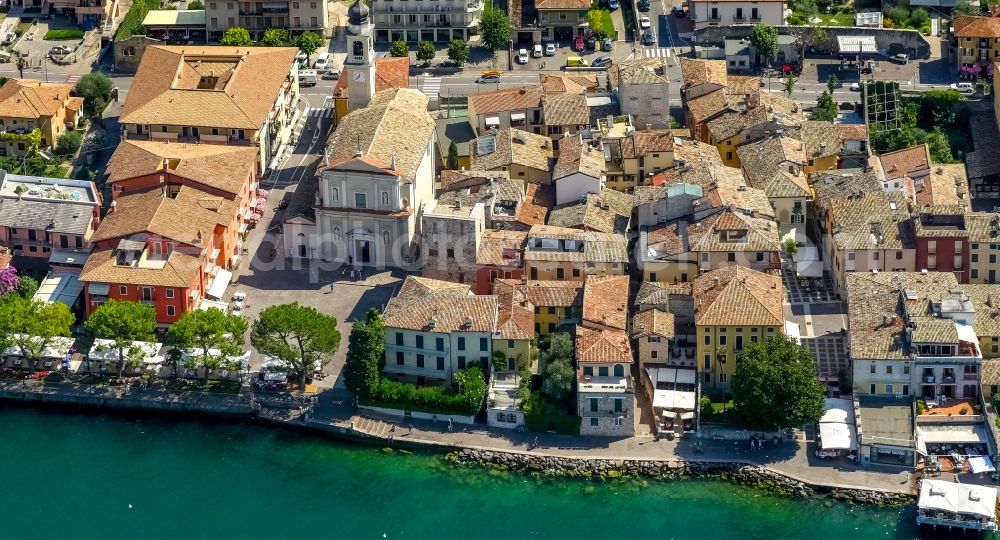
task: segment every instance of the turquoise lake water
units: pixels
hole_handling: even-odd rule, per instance
[[[823,500],[802,501],[776,498],[721,482],[707,481],[602,483],[579,481],[547,481],[445,465],[437,455],[415,455],[356,446],[273,428],[199,420],[75,414],[0,406],[0,479],[5,516],[0,539],[223,539],[234,538],[315,539],[443,539],[510,540],[531,539],[744,539],[748,540],[914,538],[912,510],[858,508]]]

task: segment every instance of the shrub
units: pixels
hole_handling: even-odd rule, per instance
[[[122,40],[132,36],[145,34],[145,29],[140,25],[150,10],[156,10],[160,9],[160,0],[136,0],[123,18],[115,35],[115,40]]]
[[[419,387],[412,384],[382,379],[374,386],[369,397],[363,402],[378,406],[442,414],[474,415],[479,412],[486,394],[487,387],[482,369],[478,367],[472,367],[455,374],[455,380],[461,385],[459,390],[446,386],[425,386]]]
[[[203,3],[199,0],[191,0],[187,5],[187,10],[204,10],[205,8]]]
[[[56,154],[63,156],[71,156],[76,154],[80,149],[82,142],[81,134],[77,131],[68,131],[58,138],[55,150]]]
[[[84,38],[84,31],[77,29],[53,29],[48,31],[47,31],[44,37],[45,40],[76,40]]]

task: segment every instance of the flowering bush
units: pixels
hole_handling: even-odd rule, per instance
[[[14,267],[8,266],[0,270],[0,296],[6,295],[13,291],[17,291],[20,280]]]

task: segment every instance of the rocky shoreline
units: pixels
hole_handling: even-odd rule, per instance
[[[580,478],[607,481],[625,478],[645,478],[661,480],[673,480],[693,478],[719,479],[765,491],[775,495],[798,498],[822,496],[855,504],[878,506],[901,506],[911,504],[914,498],[905,494],[807,484],[762,466],[727,462],[708,462],[578,458],[556,457],[543,455],[487,450],[464,449],[447,454],[444,460],[455,465],[472,466],[544,477]]]

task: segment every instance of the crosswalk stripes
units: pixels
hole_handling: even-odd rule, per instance
[[[436,99],[439,94],[441,86],[441,77],[426,77],[421,86],[421,91],[431,99]]]
[[[81,75],[69,75],[68,77],[67,75],[66,83],[73,84],[75,85],[82,77]]]
[[[646,58],[668,58],[671,56],[671,52],[670,48],[661,47],[659,48],[647,48],[643,49],[643,53]]]
[[[333,114],[333,109],[329,108],[309,108],[305,116],[309,118],[332,118]]]

